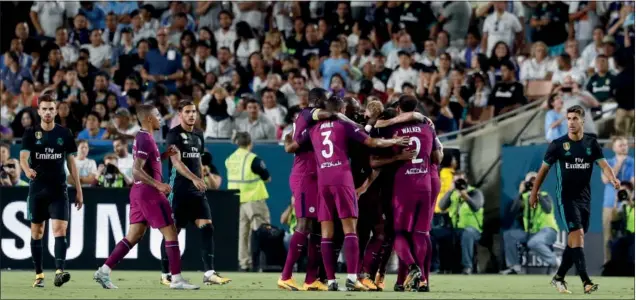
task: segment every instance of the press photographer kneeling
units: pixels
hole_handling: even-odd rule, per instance
[[[630,181],[625,181],[621,183],[621,189],[617,191],[612,224],[612,238],[610,242],[611,250],[612,254],[611,259],[605,266],[603,273],[604,276],[634,276],[634,261],[635,257],[634,251],[635,239],[634,230],[635,226],[634,193],[633,194],[634,187]]]
[[[558,265],[556,256],[551,247],[556,241],[558,229],[555,217],[554,216],[552,199],[547,192],[541,191],[538,198],[540,204],[533,208],[529,206],[529,199],[533,184],[536,177],[536,172],[529,172],[526,176],[525,180],[520,183],[518,198],[512,202],[509,214],[516,216],[523,225],[523,229],[513,228],[503,232],[505,255],[505,260],[508,268],[500,273],[503,274],[517,274],[521,272],[521,263],[519,257],[519,244],[526,243],[528,250],[532,251],[544,262],[548,263],[551,268],[556,268]]]

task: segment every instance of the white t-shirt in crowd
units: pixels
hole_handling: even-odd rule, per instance
[[[574,22],[575,35],[575,39],[579,41],[589,41],[592,39],[593,33],[594,28],[599,24],[599,19],[595,9],[587,12],[586,16]],[[589,1],[571,1],[569,4],[569,14],[573,14],[580,10],[580,6],[581,2],[585,2],[585,5],[589,5]]]
[[[248,63],[249,56],[254,52],[258,52],[260,51],[260,47],[259,43],[257,39],[251,39],[246,42],[240,42],[236,51],[236,56],[238,60],[238,61],[243,67],[247,67]]]
[[[581,53],[581,57],[585,65],[588,66],[592,64],[595,64],[595,60],[598,55],[603,54],[604,54],[604,50],[602,45],[601,48],[597,49],[596,45],[592,42],[584,48],[583,52]]]
[[[80,47],[84,49],[88,49],[90,57],[89,58],[91,64],[97,68],[101,68],[106,61],[111,59],[112,55],[112,51],[111,47],[107,44],[102,43],[100,46],[96,47],[91,44],[85,44]]]
[[[234,28],[230,28],[226,33],[222,28],[220,28],[214,32],[214,36],[217,44],[217,50],[218,50],[223,47],[225,47],[229,48],[231,53],[234,53],[234,42],[236,41],[237,37],[236,32]]]
[[[419,76],[418,72],[414,69],[410,67],[407,69],[400,67],[394,71],[389,78],[387,85],[387,89],[391,89],[395,92],[402,93],[402,86],[405,82],[409,82],[416,88]]]
[[[117,166],[120,171],[121,172],[130,178],[134,178],[132,176],[133,164],[134,160],[132,154],[128,153],[126,157],[122,158],[123,157],[118,157],[118,159]]]
[[[536,58],[527,59],[522,63],[520,73],[520,81],[535,80],[545,80],[547,74],[550,72],[555,73],[554,67],[555,65],[552,60],[546,57],[542,62],[538,62]]]
[[[60,48],[62,54],[63,60],[63,65],[65,66],[69,66],[77,61],[79,57],[79,53],[78,49],[74,46],[70,44],[66,44],[65,46],[61,47]]]
[[[79,174],[79,177],[85,177],[90,175],[95,172],[96,172],[97,168],[95,160],[87,158],[81,160],[77,158],[76,157],[75,162],[76,168]],[[68,168],[66,163],[64,163],[65,170],[66,176],[70,176],[70,172]],[[91,186],[91,184],[82,184],[82,186]]]
[[[79,9],[79,5],[78,1],[71,1],[67,2],[57,1],[35,1],[31,8],[31,11],[37,13],[40,24],[45,36],[55,38],[57,28],[63,26],[65,17],[74,17],[77,13]]]
[[[502,41],[508,45],[510,49],[513,49],[515,37],[516,33],[522,32],[522,27],[518,17],[509,12],[505,12],[499,17],[495,11],[485,19],[482,32],[488,34],[487,47],[486,55],[490,57],[493,48],[497,42]]]
[[[204,70],[207,73],[213,72],[218,73],[217,71],[219,66],[219,62],[216,58],[212,56],[208,56],[205,61]],[[199,65],[201,62],[201,57],[197,54],[194,58],[196,64]]]
[[[284,119],[287,113],[287,109],[284,107],[280,105],[276,105],[275,107],[271,108],[264,108],[264,115],[276,126],[283,126],[285,122]]]
[[[585,82],[586,77],[584,76],[586,75],[576,68],[572,67],[570,70],[566,71],[556,70],[553,75],[552,78],[552,83],[562,85],[564,82],[566,77],[571,76],[574,82],[578,83],[581,88]]]

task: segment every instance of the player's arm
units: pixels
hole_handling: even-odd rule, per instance
[[[370,158],[370,164],[371,168],[376,169],[395,162],[403,160],[410,160],[414,158],[417,154],[417,150],[411,150],[403,149],[400,153],[391,157],[383,157],[372,155]]]
[[[558,161],[559,155],[559,146],[557,142],[553,140],[549,145],[547,150],[541,167],[538,172],[534,182],[529,201],[529,203],[532,208],[536,208],[539,193],[541,186],[545,179],[551,167],[551,165]]]
[[[431,120],[422,114],[418,112],[406,112],[387,120],[378,120],[375,125],[376,128],[388,127],[396,124],[414,121],[425,122],[431,125],[433,124]]]
[[[391,147],[396,145],[403,146],[407,146],[409,142],[409,137],[405,136],[400,137],[396,136],[393,137],[395,138],[389,139],[374,138],[368,137],[368,138],[364,140],[364,144],[369,147],[374,148],[386,148]]]
[[[22,138],[22,148],[20,152],[20,165],[25,174],[29,179],[34,180],[37,174],[36,171],[31,168],[29,163],[30,157],[30,153],[32,150],[35,142],[34,139],[34,133],[32,129],[27,129],[24,134]]]
[[[433,150],[431,154],[431,160],[434,164],[439,165],[442,161],[444,156],[443,151],[443,145],[437,136],[435,134],[435,138],[433,144]],[[434,126],[433,128],[433,134],[434,132]]]
[[[82,208],[83,204],[83,193],[79,173],[77,169],[75,161],[75,157],[77,154],[77,145],[74,139],[74,137],[71,131],[67,129],[67,134],[64,141],[67,165],[70,175],[73,180],[74,185],[76,190],[76,196],[75,205],[78,210]]]
[[[173,149],[178,152],[174,155],[170,156],[171,162],[173,166],[177,171],[178,173],[187,178],[195,185],[195,187],[201,191],[206,191],[206,185],[203,179],[197,176],[189,170],[187,166],[182,162],[180,152],[176,146]],[[170,145],[173,146],[175,145]]]
[[[371,174],[364,182],[360,187],[356,189],[356,193],[358,197],[366,192],[368,188],[375,180],[378,176],[380,172],[380,170],[376,170],[374,169]]]
[[[132,172],[134,180],[140,181],[145,184],[158,188],[160,182],[157,181],[144,170],[144,166],[146,162],[146,158],[136,157],[135,156],[133,164],[133,170]]]
[[[299,149],[301,145],[306,143],[310,143],[309,133],[305,130],[303,133],[302,132],[298,141],[294,140],[291,133],[287,134],[284,139],[284,148],[287,153],[294,153]]]

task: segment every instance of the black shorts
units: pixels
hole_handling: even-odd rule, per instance
[[[70,206],[67,188],[64,186],[49,187],[42,184],[33,182],[29,187],[29,193],[27,199],[27,219],[34,223],[38,224],[50,219],[54,219],[68,221],[70,214]]]
[[[191,221],[194,225],[194,221],[198,219],[212,219],[210,206],[204,193],[202,193],[191,191],[185,191],[177,189],[174,190],[169,199],[171,204],[174,216],[174,222],[177,228],[185,228]]]
[[[583,229],[586,233],[589,229],[590,209],[590,203],[588,203],[577,201],[570,201],[566,200],[561,203],[558,208],[563,219],[565,222],[569,233],[576,230]]]
[[[359,211],[358,216],[358,224],[364,227],[368,228],[372,228],[378,225],[384,224],[384,213],[383,204],[381,200],[380,189],[381,185],[374,182],[367,190],[364,194],[361,195],[358,201],[358,207]]]

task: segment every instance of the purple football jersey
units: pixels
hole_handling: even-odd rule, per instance
[[[137,133],[133,146],[133,159],[145,159],[144,171],[158,181],[162,181],[162,172],[161,157],[158,148],[152,135],[147,132],[142,130]],[[143,185],[142,181],[135,181],[134,185]]]
[[[424,123],[405,123],[392,127],[393,134],[400,136],[405,136],[409,137],[409,143],[408,150],[414,150],[418,153],[413,159],[406,161],[400,166],[395,175],[395,187],[407,187],[409,191],[413,190],[430,191],[431,189],[429,169],[430,163],[430,156],[434,147],[435,134],[432,128],[428,125]]]
[[[316,162],[311,143],[300,143],[300,148],[295,152],[293,167],[290,176],[294,177],[299,176],[312,175],[316,173]],[[303,133],[307,130],[315,123],[313,116],[314,112],[318,109],[310,108],[304,108],[299,114],[294,123],[293,138],[296,142],[301,142]]]
[[[309,135],[315,154],[317,164],[318,182],[319,186],[332,185],[341,185],[354,187],[353,179],[349,162],[347,142],[351,139],[362,144],[369,137],[364,131],[347,122],[339,120],[327,120],[325,121],[320,121],[309,130]]]

